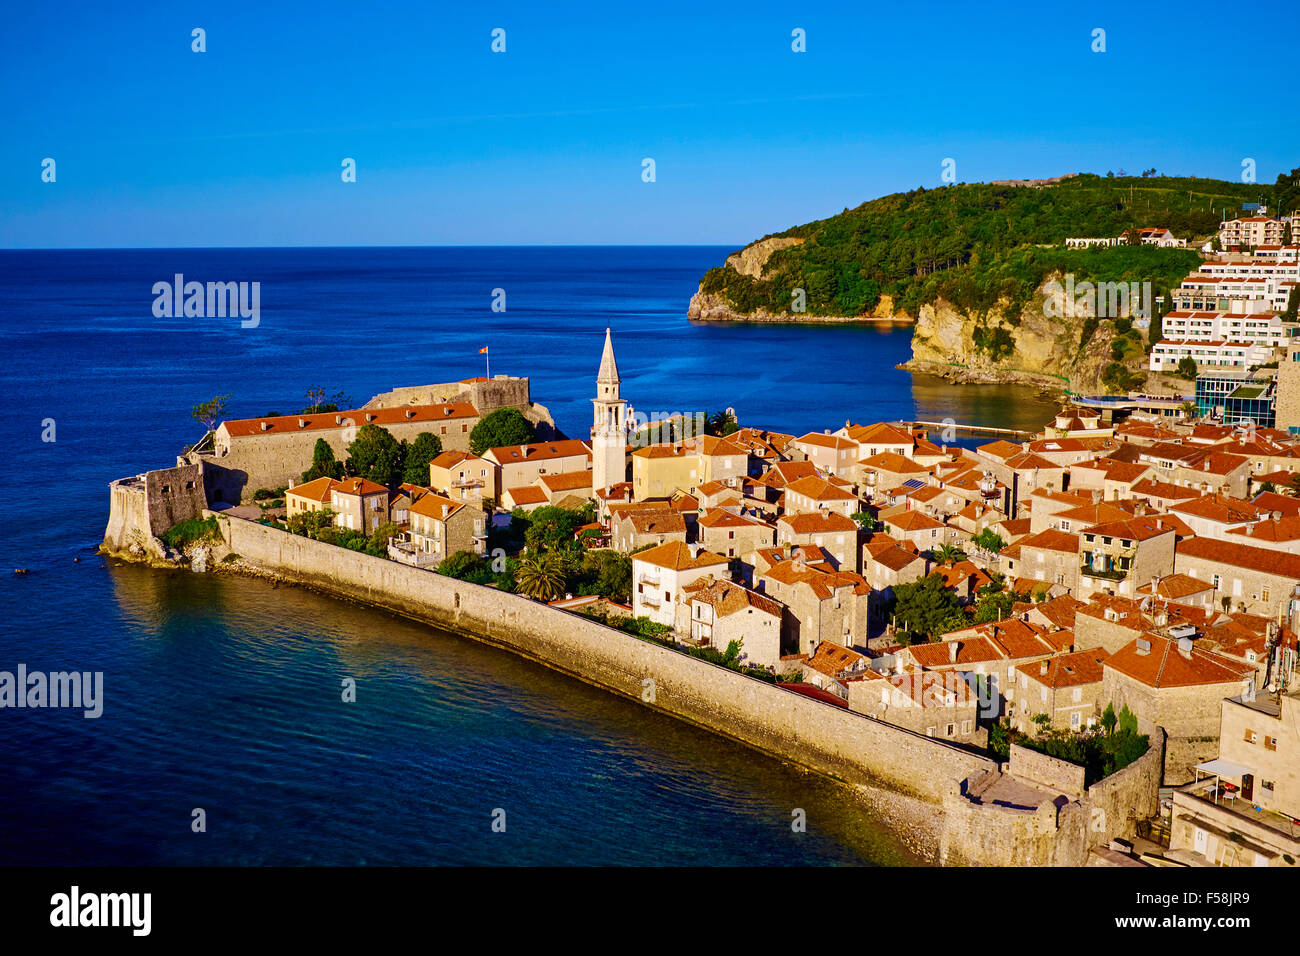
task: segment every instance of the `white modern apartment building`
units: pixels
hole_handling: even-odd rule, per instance
[[[1153,347],[1150,359],[1150,370],[1158,372],[1173,372],[1183,358],[1190,358],[1199,366],[1237,367],[1245,369],[1271,361],[1274,350],[1264,345],[1238,341],[1216,340],[1210,341],[1163,339]]]
[[[1256,260],[1276,262],[1295,262],[1300,259],[1300,245],[1267,245],[1256,247],[1253,255]],[[1292,225],[1293,241],[1300,233],[1300,215],[1292,216]]]
[[[1269,311],[1257,310],[1238,312],[1228,312],[1205,310],[1176,310],[1168,313],[1162,319],[1161,331],[1164,339],[1207,342],[1216,341],[1241,342],[1267,346],[1271,348],[1287,346],[1300,332],[1300,323],[1284,322],[1279,314]]]

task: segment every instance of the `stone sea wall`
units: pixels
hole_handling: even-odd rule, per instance
[[[937,805],[962,780],[997,768],[994,762],[948,744],[790,692],[527,599],[337,547],[237,518],[219,516],[228,551],[238,555],[242,563],[289,581],[384,608],[501,647],[760,750],[851,783],[885,786]]]

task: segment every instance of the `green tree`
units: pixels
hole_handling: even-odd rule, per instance
[[[312,466],[302,474],[302,482],[308,482],[324,476],[337,479],[343,478],[343,464],[336,460],[333,449],[325,439],[319,438],[314,445]]]
[[[305,415],[320,414],[338,411],[342,408],[350,408],[353,403],[352,399],[341,391],[337,392],[332,396],[327,398],[325,390],[322,386],[312,386],[307,389],[306,396],[309,404],[299,413]]]
[[[1291,322],[1297,321],[1297,314],[1300,307],[1300,287],[1292,288],[1288,296],[1286,308],[1282,317],[1284,321]]]
[[[1138,730],[1138,725],[1136,717],[1125,704],[1122,707],[1118,715],[1118,726],[1119,732],[1124,733],[1137,734]]]
[[[1108,736],[1114,732],[1117,722],[1117,717],[1113,706],[1113,702],[1109,702],[1100,719],[1100,723]]]
[[[706,434],[719,437],[723,437],[735,433],[739,428],[735,415],[730,409],[716,412],[707,418],[705,428]]]
[[[961,611],[960,603],[954,592],[947,587],[940,575],[932,574],[919,581],[895,586],[893,590],[895,599],[893,613],[897,623],[896,630],[906,634],[910,642],[919,637],[928,642],[933,636],[961,627],[966,623]]]
[[[372,424],[365,424],[358,430],[356,439],[348,445],[349,469],[355,475],[386,486],[396,483],[403,473],[403,456],[405,449],[385,428]]]
[[[470,449],[473,454],[480,455],[492,448],[513,445],[527,444],[535,441],[535,428],[519,410],[514,408],[502,408],[494,411],[483,418],[470,432]]]
[[[323,531],[327,529],[331,529],[335,513],[330,508],[324,508],[317,511],[301,512],[287,519],[286,526],[290,532],[298,535],[315,538],[320,538]]]
[[[1000,552],[1006,545],[1004,540],[995,532],[990,527],[986,527],[971,539],[976,546],[982,549],[996,554]]]
[[[1197,376],[1197,363],[1189,356],[1184,356],[1178,363],[1176,369],[1176,374],[1180,377],[1186,379],[1195,379]]]
[[[932,555],[938,564],[949,565],[966,557],[965,553],[959,548],[954,545],[945,542],[932,550]]]
[[[874,529],[876,524],[876,517],[873,513],[867,512],[855,512],[850,516],[862,529],[870,531]]]
[[[574,575],[566,589],[579,594],[595,594],[625,604],[631,599],[632,571],[630,556],[608,549],[600,549],[587,552],[583,555]]]
[[[566,579],[563,563],[558,555],[549,552],[531,553],[520,562],[515,572],[516,588],[519,593],[544,601],[555,600],[563,595]]]
[[[528,514],[528,523],[523,536],[529,551],[577,547],[573,536],[577,528],[592,521],[594,516],[594,506],[589,505],[577,511],[551,505],[537,508]]]
[[[366,552],[378,557],[388,557],[388,546],[392,538],[398,534],[400,529],[396,523],[386,522],[377,527],[372,534],[365,548]]]
[[[984,623],[1003,620],[1011,615],[1015,603],[1026,601],[1027,595],[1004,589],[1001,581],[997,581],[979,590],[976,603],[974,623]]]
[[[443,451],[440,437],[428,432],[420,432],[406,450],[403,478],[405,482],[428,486],[430,479],[429,463]]]
[[[482,557],[470,551],[457,551],[442,560],[436,570],[438,574],[464,580],[472,580],[481,575],[485,570],[485,563]]]
[[[197,404],[192,407],[191,415],[193,420],[203,425],[206,431],[211,431],[225,418],[227,410],[227,404],[232,395],[226,394],[216,396],[208,401]]]

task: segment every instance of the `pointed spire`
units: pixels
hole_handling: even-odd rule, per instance
[[[607,326],[605,342],[597,378],[597,383],[605,383],[618,384],[620,380],[611,340],[611,331]]]

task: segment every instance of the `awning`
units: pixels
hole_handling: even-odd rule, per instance
[[[1195,769],[1213,776],[1239,778],[1245,774],[1253,774],[1253,769],[1222,758],[1212,760],[1196,765]]]

